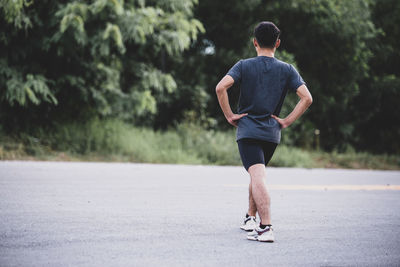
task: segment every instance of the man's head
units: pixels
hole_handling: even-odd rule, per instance
[[[255,44],[257,43],[260,48],[268,48],[272,49],[279,46],[280,41],[279,39],[280,31],[277,26],[273,23],[271,22],[265,21],[260,23],[255,27],[254,32],[254,36],[256,41]]]

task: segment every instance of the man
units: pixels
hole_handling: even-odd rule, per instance
[[[237,128],[237,141],[240,155],[243,165],[250,175],[249,196],[249,208],[241,229],[251,232],[246,236],[250,240],[269,242],[274,242],[273,230],[271,226],[270,197],[265,185],[266,173],[265,169],[280,141],[281,130],[289,126],[305,112],[312,102],[312,97],[300,75],[293,66],[274,58],[274,54],[281,42],[279,38],[280,30],[271,22],[261,22],[255,27],[253,43],[257,53],[257,57],[241,60],[234,65],[218,84],[216,88],[217,97],[222,110],[228,122]],[[278,117],[285,97],[288,91],[297,93],[300,99],[293,111],[284,119]],[[238,110],[238,114],[233,113],[230,106],[227,91],[234,83],[240,84],[240,94]],[[257,211],[261,222],[256,226],[256,215]]]

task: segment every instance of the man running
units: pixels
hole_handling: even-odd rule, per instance
[[[312,97],[302,78],[293,66],[274,58],[274,54],[281,42],[279,38],[280,30],[271,22],[261,22],[255,27],[253,43],[257,53],[257,57],[241,60],[234,65],[218,84],[216,88],[217,97],[222,110],[228,122],[237,128],[237,140],[240,156],[245,169],[250,174],[249,197],[249,208],[241,229],[251,232],[246,237],[251,240],[270,242],[275,242],[271,222],[270,197],[265,184],[266,174],[265,167],[270,160],[281,138],[281,129],[286,128],[302,115],[312,102]],[[285,97],[288,92],[296,92],[300,99],[298,103],[290,114],[284,119],[278,117]],[[240,94],[238,110],[238,114],[233,113],[230,106],[227,91],[234,83],[240,84]],[[257,211],[260,219],[259,225],[256,224],[256,215]]]

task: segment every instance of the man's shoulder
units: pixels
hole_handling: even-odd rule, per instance
[[[293,66],[290,64],[286,62],[280,60],[274,57],[275,58],[266,58],[266,59],[262,57],[254,57],[250,58],[242,59],[240,61],[242,69],[245,69],[254,70],[254,67],[260,64],[264,66],[269,66],[266,68],[271,69],[278,69],[282,72],[284,73],[288,73],[292,72]],[[262,62],[268,63],[265,65]]]
[[[275,60],[277,61],[275,61],[277,65],[281,66],[285,71],[289,71],[294,67],[290,64],[281,60],[277,59]]]
[[[276,58],[275,58],[277,63],[280,64],[284,65],[288,67],[292,64],[290,64],[288,63],[283,61]]]
[[[257,57],[253,57],[249,58],[245,58],[240,60],[241,61],[244,63],[253,62],[257,60]]]
[[[279,65],[283,67],[290,68],[291,66],[292,65],[288,63],[278,59],[274,57],[272,58],[270,58],[274,64]],[[260,57],[253,57],[249,58],[241,59],[240,61],[245,64],[251,64],[260,60],[261,59],[263,59]]]

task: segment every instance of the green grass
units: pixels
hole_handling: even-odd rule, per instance
[[[0,160],[55,160],[78,161],[112,161],[158,163],[183,164],[232,165],[241,165],[236,143],[234,130],[226,132],[207,130],[193,124],[181,124],[177,128],[161,132],[143,128],[138,128],[116,120],[94,120],[84,124],[73,123],[66,125],[61,125],[51,130],[39,129],[31,135],[23,134],[16,136],[6,136],[0,133]],[[280,144],[277,149],[269,166],[316,168],[342,168],[385,169],[400,169],[400,160],[399,156],[378,155],[350,152],[344,154],[309,151]]]

